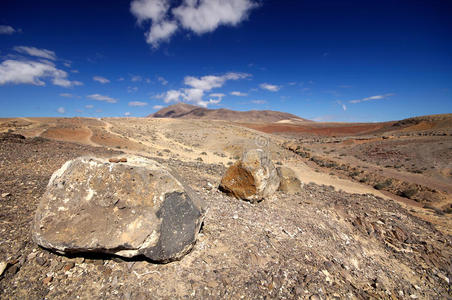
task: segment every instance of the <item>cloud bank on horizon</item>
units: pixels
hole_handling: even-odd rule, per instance
[[[130,7],[131,13],[136,17],[138,24],[142,24],[146,22],[151,22],[150,28],[146,33],[146,42],[156,49],[163,42],[169,41],[171,37],[181,28],[199,35],[206,33],[215,31],[218,27],[224,25],[231,26],[235,26],[245,20],[252,9],[258,7],[257,3],[251,0],[184,0],[179,6],[171,7],[171,0],[132,0]]]

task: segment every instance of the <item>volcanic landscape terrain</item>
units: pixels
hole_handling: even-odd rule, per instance
[[[0,298],[32,299],[55,298],[105,299],[200,298],[366,299],[373,298],[400,299],[444,299],[452,296],[450,281],[452,274],[452,114],[419,117],[384,123],[321,123],[308,121],[292,115],[267,111],[264,119],[258,111],[236,117],[232,112],[205,111],[195,107],[177,105],[146,118],[20,118],[0,119],[0,264]],[[52,174],[68,160],[84,155],[107,157],[141,155],[155,160],[172,169],[206,202],[208,209],[200,235],[192,251],[179,261],[163,264],[157,264],[141,259],[124,260],[113,256],[92,255],[65,257],[42,249],[31,240],[30,230],[36,208]],[[217,189],[227,168],[240,158],[243,152],[256,147],[269,151],[276,166],[286,166],[292,169],[304,185],[301,192],[292,196],[279,191],[273,196],[255,204],[229,197]]]

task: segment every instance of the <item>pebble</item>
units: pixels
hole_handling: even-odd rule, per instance
[[[77,257],[76,259],[75,257],[75,261],[77,264],[81,264],[85,261],[84,257]]]
[[[3,261],[1,262],[0,263],[0,276],[2,275],[5,270],[7,266],[7,263]]]
[[[50,276],[46,277],[44,280],[43,278],[43,283],[44,285],[48,285],[53,279],[53,276]]]
[[[3,198],[5,198],[11,195],[10,193],[2,193],[1,196]]]
[[[75,263],[73,262],[71,262],[67,264],[63,267],[64,272],[66,272],[73,268],[75,265]]]
[[[238,214],[236,213],[233,214],[233,219],[238,219]]]
[[[36,252],[32,252],[27,256],[27,260],[29,260],[29,261],[35,258],[37,254]]]
[[[36,263],[41,266],[42,266],[46,263],[46,259],[42,257],[37,257],[36,259]]]

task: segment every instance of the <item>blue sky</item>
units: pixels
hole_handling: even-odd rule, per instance
[[[452,3],[448,1],[384,1],[222,0],[44,1],[3,0],[0,5],[0,117],[33,116],[78,116],[95,117],[118,116],[145,116],[164,106],[180,101],[215,108],[224,107],[237,110],[266,109],[290,112],[305,118],[322,121],[347,121],[368,122],[392,120],[420,115],[452,112]]]

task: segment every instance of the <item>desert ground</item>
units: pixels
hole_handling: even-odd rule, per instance
[[[285,120],[269,123],[253,123],[198,119],[154,118],[22,118],[0,119],[0,233],[0,261],[7,264],[0,278],[0,298],[60,299],[69,298],[92,299],[209,298],[356,299],[384,298],[389,299],[444,299],[452,296],[450,281],[452,274],[452,114],[413,118],[395,122],[355,124],[305,122],[297,120]],[[30,228],[34,213],[51,175],[67,160],[83,155],[110,156],[134,154],[151,158],[171,168],[207,203],[208,210],[199,239],[192,251],[181,260],[167,264],[157,264],[144,260],[123,260],[116,257],[86,255],[74,257],[65,257],[40,248],[30,239]],[[293,196],[278,191],[272,198],[254,204],[226,196],[216,188],[227,168],[240,158],[243,152],[254,147],[270,151],[274,163],[292,168],[303,184],[302,192]]]

